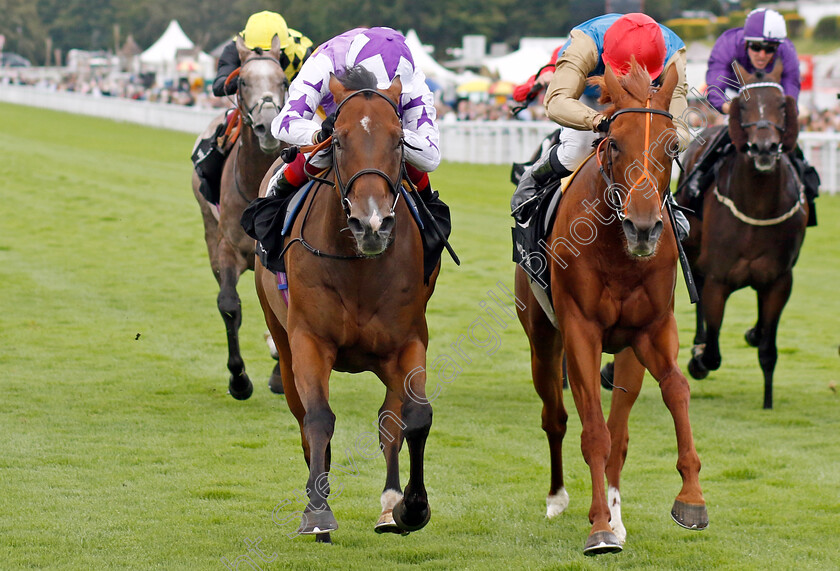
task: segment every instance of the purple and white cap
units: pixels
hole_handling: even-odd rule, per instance
[[[395,77],[400,76],[403,94],[411,91],[413,86],[414,66],[413,58],[402,34],[390,28],[384,27],[376,27],[368,29],[354,37],[346,55],[345,64],[347,68],[361,66],[370,71],[377,77],[377,89],[387,89]]]
[[[751,11],[746,19],[744,27],[744,41],[771,42],[780,43],[787,37],[785,19],[780,13],[773,10],[761,8]]]

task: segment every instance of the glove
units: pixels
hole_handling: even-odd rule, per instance
[[[321,130],[315,134],[314,141],[316,144],[320,144],[331,136],[334,130],[334,123],[336,118],[334,113],[325,118],[321,125]]]
[[[610,120],[604,116],[596,126],[595,131],[606,134],[609,130],[610,126]]]
[[[299,152],[299,146],[291,146],[281,150],[280,155],[281,159],[287,164],[293,163]]]

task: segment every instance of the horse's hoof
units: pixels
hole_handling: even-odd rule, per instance
[[[393,515],[395,523],[402,531],[409,532],[420,530],[427,525],[431,517],[431,512],[430,508],[427,504],[425,509],[421,510],[418,517],[412,517],[408,512],[404,499],[402,499],[393,507]]]
[[[238,400],[246,400],[253,394],[253,385],[247,375],[243,373],[238,380],[233,376],[230,377],[228,393],[234,398]]]
[[[332,544],[330,533],[320,533],[315,535],[315,539],[316,543],[319,543]]]
[[[614,386],[614,362],[609,362],[601,368],[600,375],[600,379],[602,387],[607,390],[612,391]]]
[[[682,527],[693,530],[702,530],[707,528],[709,523],[707,511],[705,505],[688,504],[676,499],[671,511],[671,516],[676,523]]]
[[[688,363],[688,371],[692,378],[699,380],[705,379],[709,375],[709,370],[704,366],[699,358],[695,356],[690,359]]]
[[[374,530],[377,534],[390,533],[405,535],[409,534],[409,531],[401,529],[394,520],[393,514],[393,510],[384,510],[381,515],[375,526]]]
[[[587,540],[584,549],[584,555],[591,556],[608,553],[618,553],[623,549],[618,537],[611,531],[599,531],[591,534]]]
[[[329,532],[334,531],[338,529],[338,524],[331,510],[327,509],[319,511],[305,511],[302,517],[301,524],[297,531],[302,535],[328,535],[327,540],[329,540]]]
[[[278,363],[277,365],[276,363],[268,382],[268,386],[271,392],[275,394],[282,395],[284,394],[284,390],[282,382],[282,378]]]
[[[745,339],[748,345],[754,347],[758,347],[761,341],[761,337],[757,327],[753,327],[745,332]]]

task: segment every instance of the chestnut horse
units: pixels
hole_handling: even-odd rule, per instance
[[[288,283],[288,308],[280,294],[276,276],[257,262],[256,287],[269,329],[277,345],[283,385],[289,407],[299,423],[305,460],[309,468],[307,505],[298,532],[317,535],[316,540],[329,542],[329,533],[338,527],[328,503],[331,440],[336,420],[329,404],[329,382],[331,370],[350,372],[373,371],[387,388],[379,419],[379,447],[384,453],[387,473],[381,499],[382,510],[375,532],[405,533],[423,528],[430,519],[423,469],[424,447],[432,422],[432,408],[425,396],[425,369],[428,332],[424,309],[434,289],[437,269],[425,286],[421,235],[399,190],[404,170],[402,128],[399,106],[401,84],[398,77],[387,90],[376,90],[376,76],[360,67],[350,68],[340,80],[333,75],[328,85],[338,106],[331,143],[334,167],[312,187],[293,226],[284,256]],[[404,438],[409,444],[410,476],[404,492],[400,485],[398,456]],[[260,194],[265,195],[269,179],[267,175]]]
[[[626,535],[620,512],[619,479],[628,448],[628,421],[630,410],[640,392],[645,369],[658,381],[662,396],[675,422],[678,452],[677,468],[683,480],[670,515],[680,526],[703,530],[709,522],[699,480],[700,461],[695,449],[689,418],[689,385],[677,364],[679,342],[673,312],[678,250],[671,222],[662,213],[677,136],[668,110],[678,72],[670,66],[660,89],[652,88],[647,72],[634,62],[628,75],[616,78],[609,65],[600,83],[603,101],[614,104],[602,113],[612,119],[608,134],[572,180],[559,203],[546,247],[551,279],[555,327],[532,293],[529,277],[521,266],[516,268],[516,295],[520,299],[519,318],[530,340],[532,377],[537,392],[543,401],[542,426],[549,440],[551,480],[547,502],[547,517],[557,516],[570,501],[563,482],[561,450],[568,416],[562,401],[562,364],[565,355],[569,384],[582,424],[581,449],[591,472],[592,496],[589,518],[592,526],[583,552],[588,555],[621,551]],[[601,405],[599,368],[602,352],[615,353],[615,382],[609,418],[605,423]],[[604,486],[605,473],[610,492]]]
[[[243,211],[253,199],[257,198],[263,175],[278,157],[283,147],[270,133],[271,123],[285,103],[288,81],[279,62],[280,52],[279,40],[275,37],[270,52],[250,51],[238,35],[236,42],[242,64],[235,72],[239,78],[237,106],[243,120],[238,140],[225,162],[221,183],[220,203],[217,207],[209,203],[200,193],[198,176],[193,172],[192,188],[201,210],[205,231],[205,239],[213,273],[220,287],[216,303],[226,326],[228,349],[227,367],[230,372],[229,392],[235,399],[248,399],[254,390],[246,371],[239,344],[239,330],[242,318],[240,298],[236,289],[239,278],[247,269],[254,270],[255,242],[245,234],[240,223]],[[282,392],[278,368],[276,364],[269,384],[275,392]],[[199,139],[216,130],[222,117],[218,117]]]
[[[796,99],[785,95],[779,82],[782,74],[782,62],[778,62],[770,74],[750,75],[740,67],[738,71],[745,83],[731,104],[728,129],[736,152],[725,158],[719,168],[716,184],[703,196],[702,221],[692,218],[692,231],[685,246],[702,298],[697,306],[697,325],[689,371],[695,379],[705,378],[710,370],[717,370],[721,364],[719,337],[726,301],[733,291],[749,286],[758,293],[758,318],[755,326],[746,332],[747,343],[758,348],[758,360],[764,376],[764,409],[771,409],[773,404],[772,385],[777,356],[776,337],[781,314],[792,290],[792,272],[805,236],[808,208],[800,181],[787,153],[794,149],[798,133]],[[703,148],[695,142],[688,148],[686,168],[694,164]],[[705,132],[706,139],[714,136]]]

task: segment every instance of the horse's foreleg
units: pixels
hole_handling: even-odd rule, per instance
[[[763,409],[771,409],[773,405],[773,376],[777,359],[777,352],[776,339],[778,326],[783,309],[789,299],[792,288],[792,272],[788,272],[777,280],[771,287],[759,291],[759,303],[760,309],[759,314],[761,318],[760,327],[761,335],[758,347],[758,358],[764,377],[764,396]]]
[[[621,543],[610,527],[610,513],[606,499],[604,481],[606,465],[610,452],[610,435],[604,419],[600,396],[600,381],[601,331],[578,316],[566,315],[563,332],[569,382],[582,425],[581,448],[584,458],[590,469],[592,488],[592,498],[589,516],[592,527],[584,549],[586,555],[621,551]]]
[[[617,354],[615,361],[615,378],[609,417],[607,422],[611,439],[610,455],[606,467],[606,472],[608,487],[608,500],[611,527],[622,544],[626,541],[626,532],[621,516],[620,475],[626,458],[629,439],[628,426],[629,414],[640,392],[645,370],[630,347]]]
[[[245,365],[241,355],[239,343],[239,330],[242,318],[240,297],[237,292],[236,287],[239,277],[245,269],[237,266],[237,259],[232,247],[225,239],[219,245],[219,273],[218,278],[220,289],[217,299],[218,309],[225,323],[228,347],[228,354],[227,367],[231,374],[229,381],[229,394],[239,400],[244,400],[250,397],[253,391],[253,386],[245,370]]]
[[[425,445],[432,423],[432,408],[425,391],[426,373],[425,369],[426,347],[418,338],[403,349],[387,382],[389,387],[399,392],[402,399],[402,408],[401,415],[405,439],[408,445],[410,462],[409,480],[404,490],[404,497],[393,507],[393,514],[396,524],[404,531],[415,531],[425,527],[431,516],[424,480],[424,455]]]
[[[329,444],[334,431],[335,417],[329,405],[329,377],[335,358],[335,348],[328,346],[304,332],[299,331],[290,334],[290,344],[292,356],[292,368],[295,379],[295,386],[305,413],[303,417],[303,430],[305,441],[309,447],[309,475],[306,488],[309,502],[304,511],[301,525],[298,531],[302,534],[324,534],[336,529],[338,525],[327,502],[330,493],[329,472]]]
[[[546,434],[549,446],[551,473],[550,489],[546,501],[546,517],[550,518],[561,514],[569,504],[569,497],[564,485],[562,459],[562,443],[566,433],[568,415],[563,404],[562,395],[563,382],[562,373],[562,347],[558,347],[554,340],[558,333],[549,322],[548,329],[533,334],[531,345],[531,367],[534,386],[543,403],[542,416],[542,428]]]
[[[389,388],[386,392],[385,401],[380,409],[377,424],[380,446],[384,456],[386,465],[386,476],[385,485],[380,499],[382,510],[375,527],[376,533],[403,533],[395,522],[393,516],[393,510],[395,506],[403,497],[399,473],[399,455],[404,437],[403,430],[405,426],[401,418],[401,408],[400,393]]]
[[[672,316],[657,330],[641,336],[634,347],[636,355],[659,383],[662,397],[672,416],[675,425],[678,451],[677,468],[682,478],[682,488],[675,501],[671,514],[674,520],[680,525],[689,529],[705,529],[708,525],[708,517],[699,481],[700,461],[694,443],[689,417],[690,388],[687,381],[677,364],[677,357],[679,346],[676,322]]]
[[[694,348],[692,361],[697,369],[704,370],[718,370],[722,361],[719,344],[719,337],[723,320],[726,301],[731,293],[731,288],[723,283],[709,279],[704,282],[702,297],[703,303],[703,314],[706,325],[706,334],[705,345],[702,349]],[[695,378],[701,378],[706,376],[697,377],[692,373]],[[692,370],[691,362],[688,369]]]

